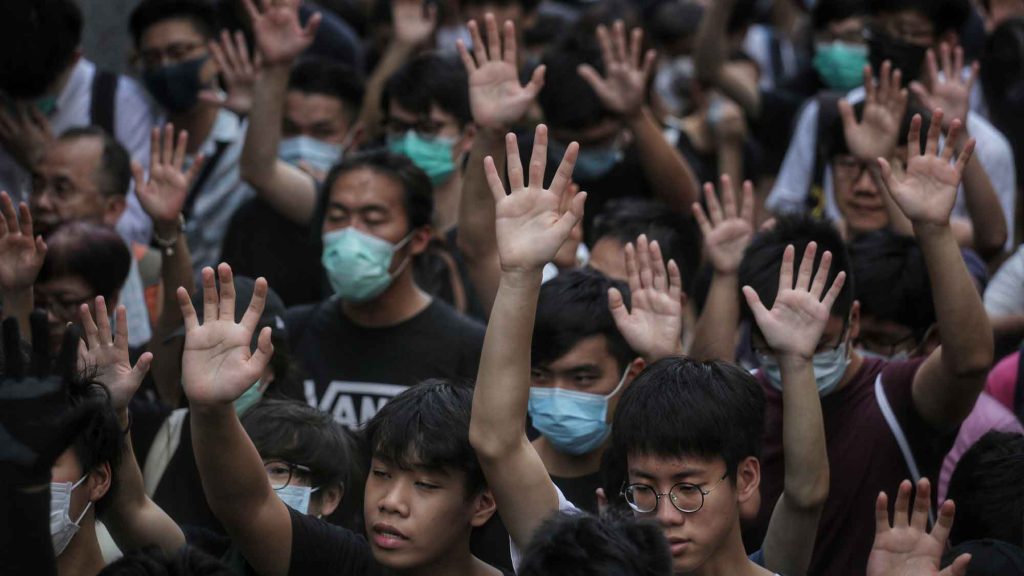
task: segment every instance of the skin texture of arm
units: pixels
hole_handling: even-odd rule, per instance
[[[706,9],[699,27],[694,45],[694,62],[699,80],[708,88],[718,88],[724,94],[741,106],[748,117],[757,118],[760,113],[760,96],[756,85],[752,85],[741,75],[737,74],[728,66],[726,50],[727,24],[730,16],[735,7],[736,0],[724,0],[711,3]]]

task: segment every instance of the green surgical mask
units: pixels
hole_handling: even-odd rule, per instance
[[[389,137],[388,142],[388,149],[394,153],[404,155],[411,159],[415,165],[427,173],[435,187],[449,179],[455,170],[455,166],[452,156],[452,150],[456,139],[439,137],[428,140],[423,138],[412,129],[401,136]]]
[[[51,116],[55,110],[57,105],[57,97],[52,95],[45,95],[34,100],[34,105],[40,113],[47,117]]]
[[[840,41],[836,41],[829,43],[818,43],[812,65],[827,86],[832,89],[846,91],[853,89],[862,84],[864,67],[868,62],[868,51],[866,46],[851,44]]]
[[[261,400],[263,393],[260,389],[261,384],[261,380],[258,380],[238,398],[234,402],[234,407],[237,415],[240,417],[253,406]]]

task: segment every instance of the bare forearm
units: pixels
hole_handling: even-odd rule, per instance
[[[693,345],[691,353],[694,358],[701,360],[727,360],[732,362],[735,358],[736,336],[740,317],[738,277],[734,274],[722,274],[714,273],[708,295],[703,311],[697,321]]]
[[[664,201],[668,207],[679,212],[687,212],[692,204],[698,199],[698,186],[692,171],[679,152],[673,148],[665,138],[651,111],[645,106],[639,114],[628,122],[636,140],[636,144],[645,178],[657,197]]]
[[[729,176],[732,182],[743,182],[744,178],[743,147],[743,141],[741,141],[723,143],[717,147],[719,173]]]
[[[973,247],[982,257],[988,259],[1000,253],[1006,242],[1008,232],[1004,212],[985,169],[975,156],[965,165],[963,181],[966,208],[971,220]]]
[[[372,140],[379,135],[383,112],[380,102],[384,87],[389,77],[410,59],[414,52],[414,47],[392,41],[388,46],[375,69],[367,82],[360,119],[368,140]]]
[[[829,486],[829,471],[822,412],[812,364],[809,360],[781,357],[780,361],[783,401],[783,449],[785,454],[784,489],[790,504],[802,509],[813,509],[822,506],[827,498]]]
[[[29,318],[34,307],[34,295],[33,288],[30,287],[26,289],[2,294],[3,304],[3,314],[6,319],[8,317],[16,319],[21,334],[26,335],[30,335],[31,331]]]
[[[457,244],[466,262],[472,286],[486,313],[491,311],[497,290],[500,276],[500,263],[498,258],[495,229],[495,209],[494,200],[487,183],[484,168],[484,158],[491,155],[499,174],[505,173],[504,135],[498,131],[482,129],[475,138],[466,172],[463,181],[463,189],[459,207],[459,214]]]
[[[172,255],[162,254],[161,267],[161,275],[163,298],[161,310],[150,346],[150,350],[154,355],[152,366],[152,374],[159,397],[168,407],[176,408],[181,404],[182,392],[180,385],[182,342],[178,337],[168,342],[168,337],[182,325],[181,311],[175,296],[177,287],[182,286],[191,295],[195,290],[191,259],[185,235],[174,231],[178,236]],[[157,234],[164,238],[165,231],[158,230]]]
[[[1013,316],[1005,316],[989,317],[995,336],[999,338],[1017,338],[1024,337],[1024,316],[1018,315]]]
[[[735,74],[731,73],[728,67],[727,40],[727,23],[735,7],[736,0],[723,0],[710,3],[702,19],[695,41],[694,61],[698,77],[705,87],[720,89],[724,95],[736,102],[750,118],[758,118],[760,111],[760,96],[756,85],[750,86]]]

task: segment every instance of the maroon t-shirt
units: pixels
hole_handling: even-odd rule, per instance
[[[944,455],[949,451],[955,438],[955,431],[940,434],[923,421],[912,404],[912,380],[923,359],[892,363],[865,358],[860,370],[847,385],[821,400],[830,469],[830,493],[823,511],[809,573],[816,575],[863,574],[874,538],[874,511],[876,497],[881,490],[894,496],[902,479],[911,478],[909,469],[893,435],[879,408],[874,387],[876,378],[881,371],[883,388],[913,452],[920,472],[934,482],[937,478]],[[770,386],[763,375],[758,375],[766,396],[766,429],[761,465],[761,484],[762,506],[757,520],[743,533],[749,550],[760,548],[774,506],[782,492],[784,483],[782,394]]]

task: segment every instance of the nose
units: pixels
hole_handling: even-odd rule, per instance
[[[685,519],[685,514],[677,509],[672,503],[669,496],[665,495],[660,498],[656,512],[656,519],[659,525],[665,528],[683,525]]]
[[[865,166],[861,171],[860,174],[854,183],[854,189],[855,193],[866,194],[877,194],[879,191],[874,178],[870,167]]]
[[[405,482],[399,481],[389,483],[389,484],[384,492],[380,497],[378,501],[378,510],[385,513],[394,514],[404,517],[408,516],[409,512],[407,493],[409,488]]]

